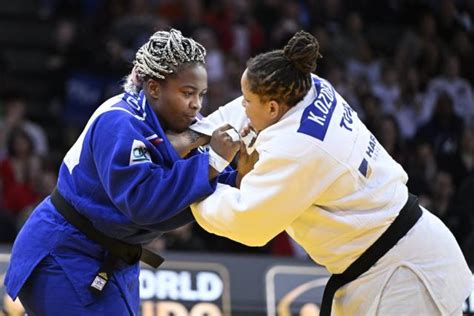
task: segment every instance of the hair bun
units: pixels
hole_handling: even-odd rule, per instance
[[[299,70],[304,73],[308,74],[315,71],[317,64],[317,58],[322,57],[319,52],[319,44],[317,40],[314,36],[307,32],[303,31],[299,31],[289,40],[287,44],[283,49],[283,55]]]

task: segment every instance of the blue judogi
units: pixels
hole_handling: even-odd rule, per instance
[[[155,114],[141,91],[139,95],[124,94],[113,97],[101,105],[93,114],[79,138],[66,155],[60,168],[57,189],[65,199],[92,222],[95,228],[112,237],[134,244],[144,244],[160,236],[164,231],[173,229],[193,221],[192,214],[185,208],[193,202],[210,194],[215,190],[217,179],[210,182],[208,178],[208,153],[195,153],[185,160],[181,159],[169,142]],[[47,197],[34,211],[20,232],[13,247],[10,265],[5,280],[7,291],[12,298],[16,298],[22,289],[21,296],[28,307],[52,314],[59,313],[66,302],[60,298],[71,295],[70,311],[65,312],[69,315],[94,314],[106,309],[112,315],[135,314],[139,307],[138,282],[139,266],[122,264],[114,271],[113,278],[100,297],[94,296],[88,289],[104,258],[105,252],[101,246],[88,239],[60,215]],[[235,172],[222,175],[218,180],[235,185]],[[45,290],[41,291],[39,283],[44,283]],[[122,296],[124,303],[116,302]],[[114,295],[116,299],[107,299]]]

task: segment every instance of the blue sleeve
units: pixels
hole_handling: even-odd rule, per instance
[[[233,187],[236,187],[236,178],[238,173],[237,172],[231,165],[228,165],[224,170],[217,178],[217,182],[229,185]],[[206,152],[206,150],[202,149],[194,149],[185,157],[187,158],[194,157],[192,156],[198,155],[204,152]]]
[[[229,185],[233,187],[236,187],[236,178],[238,173],[236,169],[235,171],[232,167],[228,166],[219,176],[218,178],[218,182],[221,183]]]
[[[136,224],[143,225],[161,222],[175,215],[197,200],[201,199],[214,192],[217,181],[208,181],[208,153],[193,156],[189,159],[172,162],[166,161],[162,153],[167,145],[165,141],[158,145],[154,145],[145,138],[140,131],[140,122],[126,114],[121,115],[116,119],[116,110],[115,113],[105,114],[98,119],[92,135],[92,150],[96,168],[105,191],[116,207]],[[141,155],[133,156],[136,149]],[[162,146],[159,150],[153,146]]]

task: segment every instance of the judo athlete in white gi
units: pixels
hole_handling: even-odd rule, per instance
[[[125,92],[106,101],[93,114],[79,138],[66,155],[60,168],[56,191],[36,208],[20,232],[13,247],[10,265],[5,280],[7,291],[12,298],[19,296],[29,315],[137,315],[139,311],[139,258],[145,261],[143,254],[154,255],[140,246],[160,236],[164,232],[193,221],[188,205],[214,192],[218,180],[233,182],[231,173],[220,173],[214,167],[215,160],[207,153],[193,153],[185,160],[181,159],[165,135],[165,130],[181,132],[187,129],[201,108],[203,97],[207,89],[207,73],[204,67],[205,49],[193,40],[182,36],[178,30],[156,32],[137,52],[133,69],[124,86]],[[239,148],[239,142],[233,142],[224,131],[217,131],[210,142],[214,153],[230,162]],[[106,241],[107,245],[96,242],[94,238]],[[90,224],[84,225],[77,217],[84,219]],[[222,164],[215,167],[221,170]],[[161,263],[154,260],[153,265]],[[72,214],[76,216],[66,220]]]
[[[324,315],[337,315],[461,315],[463,303],[471,292],[472,275],[453,235],[441,221],[427,210],[419,206],[415,197],[409,194],[406,184],[407,175],[399,164],[392,159],[372,134],[359,119],[356,113],[326,80],[313,74],[319,54],[319,45],[313,36],[305,32],[298,32],[283,49],[259,55],[249,61],[241,81],[243,95],[190,128],[205,135],[224,122],[230,122],[237,130],[244,126],[248,118],[258,133],[255,145],[259,158],[251,171],[243,177],[239,188],[218,184],[216,191],[204,200],[191,206],[198,223],[209,232],[226,237],[250,246],[263,246],[283,230],[301,245],[315,262],[326,267],[333,277],[326,287],[329,302],[320,311]]]

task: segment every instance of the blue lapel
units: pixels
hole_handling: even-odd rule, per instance
[[[164,151],[159,150],[163,155],[166,161],[170,161],[172,163],[176,161],[182,159],[171,144],[162,128],[160,123],[157,117],[149,103],[146,99],[143,91],[141,91],[139,96],[140,104],[143,104],[146,115],[146,121],[152,126],[153,130],[155,130],[157,135],[163,139],[163,143],[159,145],[166,147]]]

